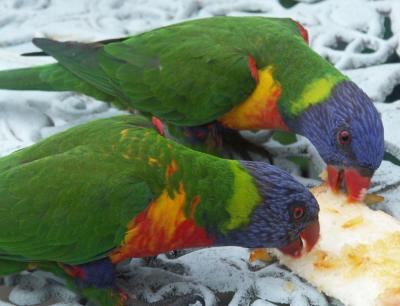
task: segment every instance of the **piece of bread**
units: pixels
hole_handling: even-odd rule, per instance
[[[321,236],[319,241],[312,251],[298,259],[294,259],[283,255],[278,251],[272,251],[278,257],[281,263],[285,265],[329,296],[337,298],[347,306],[400,306],[400,221],[381,211],[375,211],[362,204],[348,204],[345,196],[340,194],[334,194],[324,185],[311,190],[320,204],[320,214]]]

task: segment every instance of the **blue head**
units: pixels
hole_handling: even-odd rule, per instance
[[[237,245],[250,248],[259,248],[270,247],[278,248],[285,253],[294,256],[299,256],[303,248],[303,240],[306,244],[307,251],[311,249],[317,241],[319,236],[319,228],[318,217],[319,207],[317,202],[314,197],[307,188],[295,180],[292,176],[280,169],[262,162],[241,161],[242,165],[253,177],[259,193],[262,198],[262,202],[253,211],[251,217],[251,222],[245,227],[229,232],[228,234],[217,237],[216,245]]]
[[[287,125],[291,130],[308,138],[316,148],[328,166],[328,181],[334,190],[338,189],[342,178],[344,177],[349,194],[349,200],[360,200],[364,191],[368,188],[371,177],[382,161],[384,152],[384,132],[381,117],[369,97],[358,87],[350,81],[343,81],[335,86],[329,98],[322,102],[312,106],[295,118],[286,120]]]

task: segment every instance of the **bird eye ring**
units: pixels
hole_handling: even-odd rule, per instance
[[[292,214],[295,220],[297,220],[301,219],[304,215],[304,209],[305,208],[301,207],[298,206],[293,209]]]
[[[350,144],[352,139],[351,134],[349,131],[345,130],[341,130],[338,134],[338,140],[341,145],[345,145]]]

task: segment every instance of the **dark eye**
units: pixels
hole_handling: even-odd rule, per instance
[[[352,139],[351,134],[350,132],[346,130],[343,130],[338,133],[338,140],[341,145],[345,145],[350,144]]]
[[[301,219],[304,215],[304,211],[305,212],[303,207],[297,206],[293,208],[292,213],[294,219],[297,220]]]

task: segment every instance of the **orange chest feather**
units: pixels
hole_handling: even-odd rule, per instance
[[[118,249],[112,253],[110,257],[113,263],[117,263],[127,258],[153,256],[161,253],[183,248],[209,246],[213,244],[213,240],[208,237],[204,229],[198,227],[195,223],[193,216],[196,207],[200,202],[200,197],[194,197],[191,204],[189,217],[184,212],[184,207],[187,197],[182,183],[179,190],[172,198],[166,190],[142,212],[130,222],[124,239],[124,243]]]
[[[281,87],[274,79],[272,73],[272,67],[268,67],[258,71],[257,79],[258,81],[257,86],[251,95],[247,99],[227,113],[222,116],[219,120],[224,126],[233,129],[242,130],[275,129],[288,130],[288,129],[279,112],[277,104],[281,93]]]

